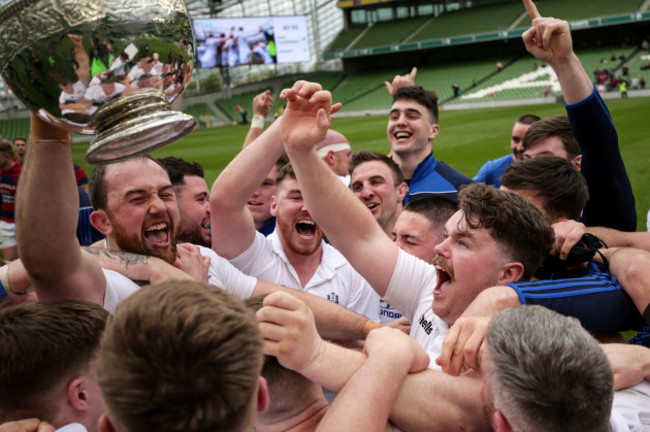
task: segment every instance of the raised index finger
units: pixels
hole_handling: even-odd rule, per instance
[[[523,0],[523,3],[531,19],[532,20],[536,18],[541,18],[541,16],[536,6],[533,2],[532,0]]]

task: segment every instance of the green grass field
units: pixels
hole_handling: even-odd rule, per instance
[[[434,152],[437,158],[444,161],[471,178],[486,160],[499,157],[509,152],[509,137],[514,120],[522,114],[530,112],[543,117],[565,113],[562,104],[440,112],[441,133],[434,143]],[[639,230],[646,230],[646,215],[650,206],[650,122],[647,117],[650,110],[650,98],[631,99],[606,101],[619,134],[619,143],[636,198]],[[210,186],[222,169],[238,152],[248,130],[248,126],[229,126],[218,128],[197,130],[181,140],[155,152],[154,156],[159,157],[173,155],[202,163],[205,169],[207,182]],[[332,127],[347,136],[354,151],[365,150],[374,150],[386,153],[390,150],[385,131],[387,119],[384,115],[371,117],[335,119]],[[74,159],[90,172],[90,168],[82,162],[86,145],[79,143],[74,147]]]

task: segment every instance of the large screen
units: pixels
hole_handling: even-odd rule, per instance
[[[195,19],[194,24],[197,46],[197,57],[200,67],[204,68],[225,67],[233,67],[242,65],[309,62],[310,55],[306,16],[291,16],[289,17],[225,18],[207,19]]]

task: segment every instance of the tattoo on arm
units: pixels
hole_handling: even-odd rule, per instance
[[[126,265],[124,266],[128,269],[130,265],[142,264],[147,265],[149,262],[149,257],[145,255],[142,255],[112,250],[100,249],[89,247],[82,248],[87,252],[93,255],[98,256],[102,255],[107,258],[113,260],[117,260]]]

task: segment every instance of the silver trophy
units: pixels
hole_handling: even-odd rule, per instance
[[[86,161],[91,164],[108,163],[148,153],[176,140],[192,131],[199,123],[191,116],[171,110],[171,106],[178,100],[190,79],[193,63],[193,34],[190,20],[182,0],[13,0],[0,8],[0,71],[9,88],[27,107],[52,124],[72,132],[95,135],[86,154]]]

